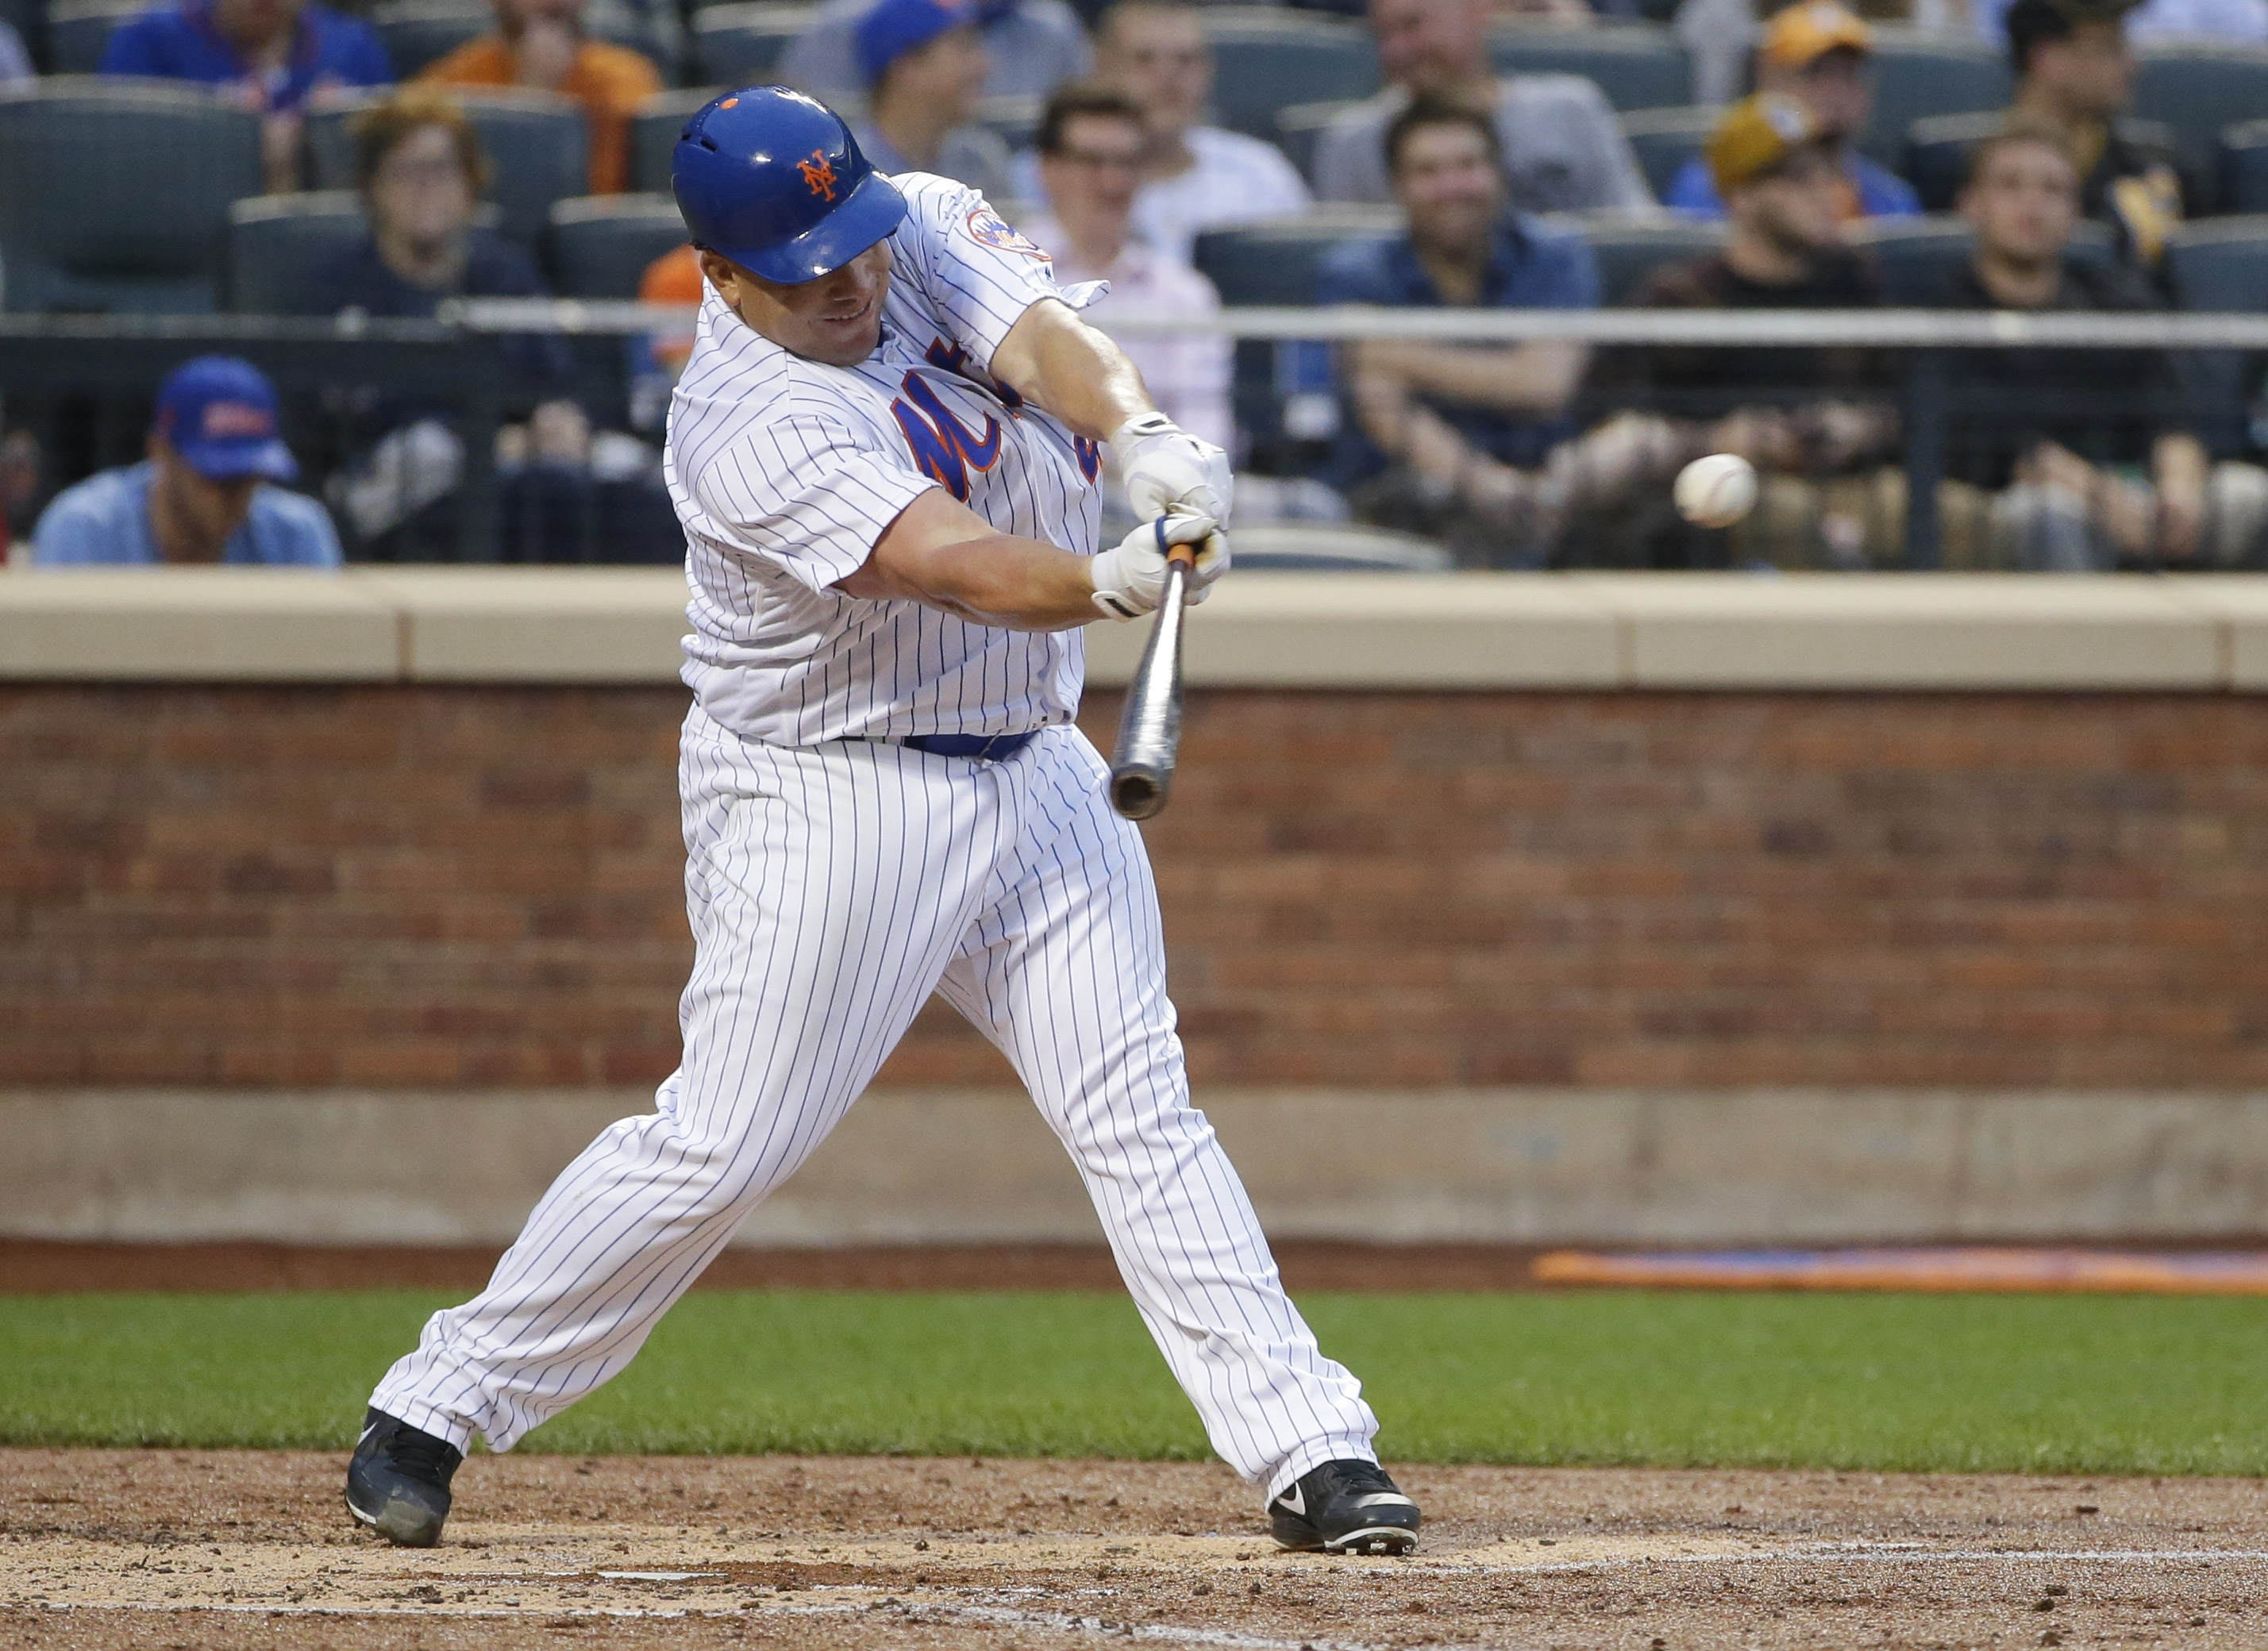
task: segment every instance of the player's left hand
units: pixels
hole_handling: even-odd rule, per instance
[[[1189,606],[1199,605],[1207,599],[1211,585],[1228,571],[1231,559],[1226,536],[1218,532],[1210,518],[1174,512],[1134,527],[1122,542],[1089,559],[1094,605],[1114,619],[1130,620],[1154,610],[1164,597],[1168,548],[1186,544],[1197,548],[1184,600]]]
[[[1153,411],[1130,420],[1110,436],[1110,445],[1135,516],[1146,521],[1170,512],[1206,517],[1225,529],[1233,499],[1233,477],[1228,454],[1221,448],[1186,432],[1164,414]]]

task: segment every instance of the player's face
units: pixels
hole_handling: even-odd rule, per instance
[[[877,346],[894,259],[886,240],[824,276],[792,285],[769,281],[711,254],[702,254],[702,268],[720,297],[749,327],[797,356],[835,366],[855,366],[867,358]]]
[[[1154,131],[1176,136],[1199,122],[1211,92],[1213,63],[1200,22],[1193,11],[1137,6],[1114,10],[1100,46],[1097,65],[1101,77],[1144,110]]]
[[[2036,268],[2059,258],[2074,229],[2078,216],[2079,182],[2071,161],[2057,149],[2046,143],[2004,143],[1991,151],[1977,180],[1964,191],[1960,204],[1962,215],[1975,226],[1979,249],[2014,264]]]

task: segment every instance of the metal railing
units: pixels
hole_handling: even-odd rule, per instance
[[[275,376],[291,411],[291,438],[317,490],[346,471],[392,408],[413,401],[436,405],[464,457],[444,536],[412,550],[422,558],[488,561],[503,554],[506,483],[496,463],[497,430],[526,410],[513,389],[508,358],[515,340],[553,335],[574,350],[578,388],[591,405],[627,406],[630,340],[688,330],[692,311],[630,303],[532,299],[453,301],[431,322],[242,317],[0,317],[0,418],[40,434],[62,466],[55,481],[138,455],[151,394],[166,372],[189,355],[219,350],[248,357]],[[1940,564],[1938,482],[1948,473],[1948,431],[1961,410],[1950,404],[1946,369],[1954,351],[2010,349],[2176,351],[2219,365],[2209,413],[2228,426],[2242,425],[2245,357],[2268,355],[2268,316],[2232,313],[2043,313],[1926,311],[1392,310],[1350,307],[1226,309],[1209,315],[1106,314],[1101,324],[1128,337],[1190,334],[1290,345],[1383,339],[1485,344],[1555,340],[1612,350],[1673,345],[1772,351],[1830,347],[1896,351],[1904,366],[1881,394],[1896,403],[1902,432],[1895,459],[1905,474],[1903,564],[1921,569]],[[611,559],[586,528],[579,543],[546,559]],[[1580,411],[1602,416],[1613,407],[1591,401]],[[348,533],[350,554],[372,553]]]

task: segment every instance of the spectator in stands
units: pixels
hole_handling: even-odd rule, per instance
[[[1181,317],[1218,311],[1220,299],[1211,283],[1178,257],[1134,239],[1131,218],[1149,140],[1144,113],[1130,99],[1102,86],[1074,86],[1059,90],[1048,102],[1036,138],[1050,212],[1028,221],[1025,232],[1052,255],[1057,278],[1070,284],[1107,280],[1111,291],[1086,312],[1107,328],[1109,315],[1131,311]],[[1228,400],[1232,346],[1223,336],[1130,336],[1123,343],[1159,408],[1189,432],[1226,449],[1233,449],[1235,432]]]
[[[989,97],[1043,97],[1060,84],[1086,76],[1090,65],[1089,44],[1078,14],[1063,0],[975,0],[971,9],[989,63],[981,93]],[[826,0],[811,26],[790,45],[778,67],[779,78],[822,100],[848,117],[863,108],[872,77],[864,72],[858,37],[860,23],[875,0]]]
[[[1679,467],[1705,452],[1736,452],[1770,475],[1758,512],[1734,534],[1743,557],[1788,564],[1855,565],[1889,556],[1898,544],[1898,522],[1874,495],[1889,479],[1879,468],[1898,438],[1886,365],[1875,352],[1844,348],[1753,349],[1681,345],[1612,350],[1602,361],[1596,382],[1602,393],[1639,396],[1652,410],[1619,415],[1555,457],[1555,475],[1569,510],[1653,509]],[[1845,181],[1838,153],[1805,103],[1784,92],[1764,92],[1733,106],[1712,133],[1706,153],[1729,224],[1724,248],[1652,270],[1629,301],[1638,306],[1700,309],[1852,309],[1878,305],[1881,287],[1871,264],[1847,247],[1841,233]]]
[[[2131,0],[2016,0],[2007,12],[2009,55],[2017,83],[2010,122],[2059,130],[2082,173],[2081,201],[2085,216],[2113,224],[2129,254],[2146,268],[2158,264],[2169,233],[2180,224],[2195,190],[2184,181],[2178,155],[2153,129],[2121,118],[2132,101],[2135,60],[2124,27]]]
[[[445,297],[526,298],[547,295],[530,259],[511,242],[475,226],[489,163],[474,127],[441,87],[409,86],[356,120],[357,174],[370,226],[368,238],[310,281],[302,308],[308,313],[431,318]],[[508,427],[497,450],[508,478],[503,515],[510,540],[498,549],[508,559],[547,559],[595,514],[612,560],[674,559],[682,549],[673,532],[655,542],[639,490],[652,490],[652,453],[629,436],[594,431],[584,410],[571,396],[574,359],[557,335],[524,335],[507,343],[508,395],[532,409],[525,424]],[[330,484],[333,502],[365,545],[427,555],[446,538],[466,455],[444,408],[412,400],[389,400],[366,410],[379,439]]]
[[[36,71],[19,33],[12,26],[4,20],[0,20],[0,85],[34,78]]]
[[[1948,476],[1990,496],[1988,531],[1968,560],[2057,571],[2104,571],[2155,557],[2179,564],[2243,560],[2268,512],[2268,475],[2243,464],[2212,465],[2203,445],[2186,427],[2198,409],[2188,403],[2182,371],[2167,352],[2036,348],[1960,351],[1948,372]],[[1952,275],[1937,304],[1950,309],[2148,313],[2163,304],[2143,276],[2125,266],[2065,257],[2080,215],[2080,175],[2057,129],[2016,125],[1977,146],[1959,207],[1977,235],[1970,262]],[[1948,509],[1948,543],[1977,538],[1952,531],[1962,511]]]
[[[526,87],[559,92],[583,105],[590,129],[589,189],[594,195],[615,194],[628,187],[628,122],[640,103],[661,90],[661,79],[648,58],[633,48],[587,37],[580,20],[585,0],[490,0],[497,23],[497,32],[467,42],[423,70],[419,80],[460,88]]]
[[[1548,74],[1495,77],[1488,54],[1491,0],[1369,0],[1369,18],[1385,75],[1392,84],[1387,91],[1341,113],[1320,135],[1314,164],[1317,195],[1329,201],[1385,202],[1393,195],[1381,141],[1392,120],[1415,96],[1428,94],[1494,113],[1512,207],[1528,212],[1595,210],[1651,211],[1656,207],[1632,151],[1597,85],[1580,76]]]
[[[1168,256],[1188,261],[1198,232],[1292,214],[1307,209],[1312,197],[1299,173],[1275,146],[1261,139],[1205,124],[1214,76],[1213,57],[1198,8],[1186,0],[1120,0],[1101,18],[1097,30],[1097,77],[1131,100],[1144,113],[1147,133],[1143,181],[1132,205],[1135,232]]]
[[[689,325],[672,331],[636,335],[628,343],[630,380],[630,423],[632,430],[654,435],[665,430],[669,398],[695,345],[694,328]],[[641,303],[659,306],[696,307],[703,301],[704,289],[696,253],[686,244],[652,261],[642,276],[637,296]]]
[[[1545,556],[1553,527],[1533,473],[1572,431],[1564,411],[1585,370],[1583,347],[1554,343],[1482,345],[1367,340],[1351,346],[1343,365],[1352,425],[1341,459],[1358,514],[1373,522],[1441,536],[1462,565],[1538,565]],[[1404,307],[1593,307],[1599,300],[1598,270],[1581,240],[1510,210],[1498,126],[1486,113],[1440,96],[1421,95],[1394,115],[1383,137],[1387,171],[1409,221],[1405,234],[1333,248],[1318,276],[1318,301]]]
[[[269,380],[247,360],[208,355],[174,370],[161,387],[144,461],[98,474],[63,491],[48,505],[35,530],[32,560],[35,567],[217,564],[336,568],[342,559],[338,537],[321,504],[275,485],[296,479],[298,467],[280,436],[276,395]]]
[[[1001,137],[975,122],[989,63],[971,0],[878,0],[857,26],[857,48],[868,92],[865,114],[850,122],[867,158],[883,173],[927,172],[955,179],[994,198],[1006,197],[1010,155]]]
[[[1777,13],[1764,26],[1754,64],[1757,90],[1786,92],[1808,105],[1822,134],[1822,145],[1833,151],[1844,177],[1843,218],[1918,215],[1919,200],[1910,184],[1856,149],[1856,140],[1865,127],[1873,104],[1868,65],[1874,42],[1871,28],[1837,0],[1808,0]],[[1676,176],[1665,194],[1664,204],[1696,217],[1718,218],[1725,215],[1705,158],[1696,156]]]
[[[302,110],[311,97],[326,90],[390,85],[394,76],[383,46],[369,26],[313,0],[182,0],[179,5],[158,5],[114,29],[100,68],[103,74],[179,79],[210,85],[263,115],[263,158],[270,191],[286,192],[298,188]]]

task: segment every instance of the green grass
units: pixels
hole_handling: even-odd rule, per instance
[[[2268,1301],[2086,1296],[1615,1294],[1316,1296],[1304,1302],[1326,1347],[1365,1376],[1389,1458],[1428,1461],[2154,1473],[2268,1474]],[[1203,1458],[1206,1445],[1128,1303],[1109,1294],[715,1294],[691,1296],[671,1315],[627,1375],[534,1434],[527,1448],[576,1452],[909,1452]],[[370,1386],[441,1299],[401,1294],[0,1298],[0,1442],[341,1448],[351,1439]]]

